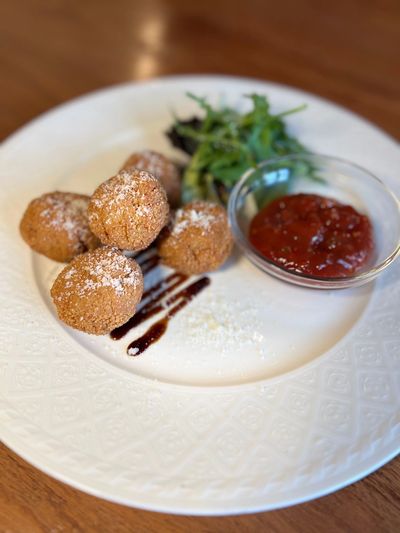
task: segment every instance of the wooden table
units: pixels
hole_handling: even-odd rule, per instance
[[[330,2],[287,0],[272,1],[176,0],[115,0],[111,2],[98,0],[2,0],[0,23],[2,67],[0,81],[1,101],[0,134],[3,138],[33,117],[58,104],[83,93],[115,83],[177,73],[223,73],[256,77],[288,84],[316,93],[344,105],[374,122],[394,136],[400,137],[400,4],[398,0],[337,0]],[[32,467],[3,446],[0,450],[0,531],[5,533],[64,532],[218,531],[325,532],[335,531],[392,532],[400,530],[400,459],[395,460],[364,480],[335,494],[292,508],[254,515],[220,518],[179,517],[130,509],[97,499],[55,481]]]

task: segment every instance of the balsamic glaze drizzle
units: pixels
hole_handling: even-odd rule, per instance
[[[174,273],[162,279],[162,280],[143,293],[142,300],[142,304],[138,311],[126,323],[112,331],[110,335],[114,340],[118,340],[125,336],[130,330],[161,311],[165,308],[161,301],[164,297],[188,279],[184,274]]]
[[[148,273],[152,270],[157,267],[160,261],[160,257],[158,255],[154,255],[147,258],[140,263],[143,275],[144,275]]]
[[[161,338],[167,329],[169,321],[198,294],[210,284],[211,280],[207,277],[203,277],[193,282],[165,300],[164,299],[178,287],[188,280],[188,276],[177,272],[174,272],[162,279],[143,293],[141,305],[135,315],[123,325],[113,330],[110,334],[112,339],[118,340],[125,336],[129,331],[165,309],[165,313],[160,319],[150,326],[144,334],[129,344],[127,348],[128,355],[136,356],[142,353],[152,344]],[[135,259],[141,267],[143,274],[147,274],[159,265],[160,259],[156,252],[152,253],[147,250],[138,255]]]
[[[194,297],[210,284],[210,278],[206,277],[203,277],[192,283],[177,293],[166,301],[167,311],[165,315],[151,326],[143,335],[128,345],[127,351],[128,355],[137,356],[147,349],[150,345],[157,341],[165,332],[167,328],[169,320],[188,304]],[[177,301],[179,302],[171,308],[171,304]],[[155,306],[158,307],[163,308],[163,306]]]

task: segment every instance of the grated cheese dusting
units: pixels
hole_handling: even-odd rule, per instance
[[[103,243],[112,246],[116,246],[120,249],[135,250],[146,249],[155,238],[168,221],[169,209],[166,194],[158,179],[146,171],[135,169],[121,171],[115,176],[100,184],[93,194],[89,207],[89,219],[92,230]]]
[[[102,184],[98,194],[92,200],[93,204],[100,209],[105,207],[109,208],[118,209],[120,205],[127,201],[131,201],[136,204],[145,199],[141,185],[145,182],[159,182],[156,178],[146,171],[134,169],[123,169],[114,177],[108,180]],[[143,216],[149,213],[144,206],[136,214]]]
[[[133,167],[137,169],[143,169],[147,171],[156,177],[159,178],[164,174],[166,165],[172,165],[165,157],[158,153],[150,150],[142,150],[144,151],[133,154],[126,162],[124,166],[125,170]]]
[[[129,348],[128,351],[128,355],[134,356],[135,355],[139,352],[139,348],[135,347],[131,348]]]
[[[174,332],[178,341],[187,344],[189,340],[192,345],[207,352],[218,353],[222,358],[229,357],[238,351],[251,351],[263,360],[266,355],[266,344],[262,329],[262,323],[259,318],[259,309],[253,305],[251,300],[243,302],[227,301],[224,296],[210,292],[193,306],[187,309],[180,319],[180,328]]]
[[[64,275],[65,279],[69,280],[73,275],[74,274],[76,273],[76,269],[73,267]]]
[[[45,196],[43,199],[47,207],[40,214],[40,216],[48,226],[58,231],[65,231],[70,241],[75,241],[75,248],[79,248],[82,242],[86,242],[89,238],[91,233],[88,221],[87,210],[90,198],[82,195],[78,195],[71,193],[60,193],[56,192]]]
[[[110,248],[111,249],[102,248],[94,251],[79,258],[79,267],[71,266],[66,268],[63,279],[68,280],[65,284],[66,289],[73,288],[73,293],[81,297],[87,296],[101,288],[109,287],[113,289],[117,295],[122,295],[128,287],[136,288],[142,282],[142,278],[140,270],[136,263],[122,254],[119,250]],[[71,291],[66,290],[64,295],[68,296],[71,295]]]
[[[203,236],[210,231],[213,225],[224,219],[224,215],[219,212],[215,212],[210,209],[210,204],[203,202],[196,202],[192,208],[181,208],[176,211],[171,233],[173,236],[177,236],[188,228],[192,227],[201,228]]]
[[[135,213],[139,216],[148,216],[151,212],[151,210],[149,206],[143,205],[139,205],[141,206],[138,206]]]

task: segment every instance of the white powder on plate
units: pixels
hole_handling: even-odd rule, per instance
[[[175,330],[176,337],[182,335],[181,339],[176,338],[176,342],[188,343],[206,351],[214,353],[223,358],[227,357],[240,349],[245,354],[251,351],[263,359],[266,354],[266,341],[262,331],[262,325],[259,319],[259,309],[250,303],[227,301],[219,295],[211,291],[200,300],[196,301],[195,305],[189,306],[179,317],[179,331]]]

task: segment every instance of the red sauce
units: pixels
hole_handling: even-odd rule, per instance
[[[273,201],[261,210],[251,221],[249,233],[250,242],[263,256],[287,270],[320,277],[345,277],[359,270],[370,258],[373,248],[373,232],[370,220],[350,206],[342,204],[333,199],[311,194],[297,194],[284,196]]]

